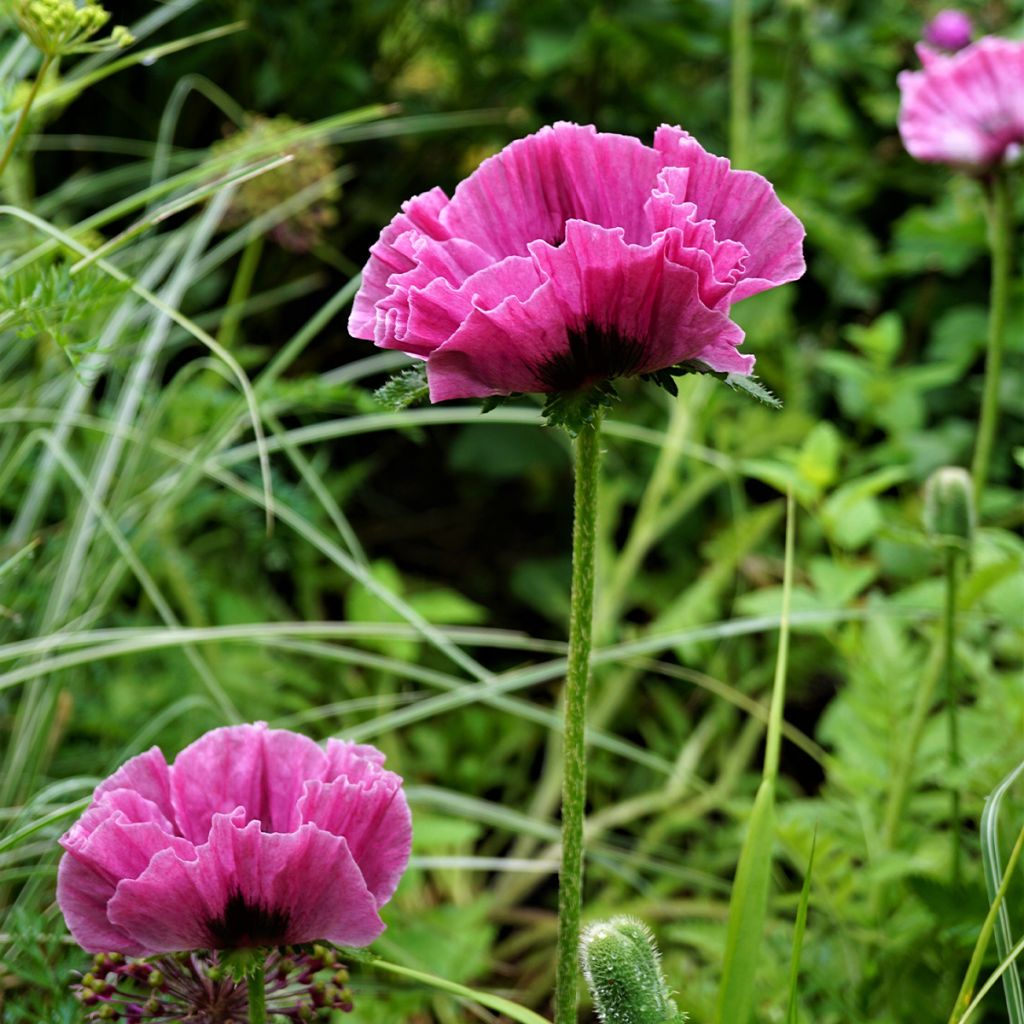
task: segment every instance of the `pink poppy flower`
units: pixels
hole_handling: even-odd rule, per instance
[[[969,16],[959,9],[944,9],[936,14],[925,27],[923,34],[925,43],[938,49],[954,52],[965,47],[970,43],[973,33],[973,25]]]
[[[349,323],[350,334],[425,359],[431,401],[526,392],[572,392],[615,378],[643,375],[695,360],[716,371],[749,375],[755,358],[738,351],[744,333],[729,317],[731,303],[802,276],[802,224],[777,198],[770,183],[755,172],[732,170],[728,161],[710,154],[681,129],[662,125],[651,148],[632,138],[560,122],[509,145],[458,185],[451,199],[438,187],[406,202],[372,248]]]
[[[371,943],[384,929],[378,910],[392,895],[407,864],[411,841],[411,820],[400,777],[382,768],[384,757],[375,748],[329,740],[325,750],[306,737],[260,724],[214,729],[183,750],[170,767],[158,747],[131,759],[97,788],[86,814],[60,839],[66,852],[58,870],[57,898],[74,939],[89,952],[121,952],[133,956],[186,950],[291,945],[320,939],[357,947]]]
[[[1024,140],[1024,42],[989,36],[949,57],[918,46],[923,70],[901,72],[898,78],[901,95],[899,130],[907,151],[918,160],[943,163],[981,170],[1018,157]]]

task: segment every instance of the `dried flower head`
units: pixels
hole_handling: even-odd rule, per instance
[[[284,248],[294,252],[306,252],[321,242],[324,230],[338,222],[336,203],[342,191],[334,177],[337,156],[332,149],[316,138],[296,143],[281,143],[280,153],[287,152],[292,158],[288,163],[253,177],[238,186],[225,217],[226,226],[239,226],[290,201],[299,193],[319,186],[318,193],[308,204],[294,211],[271,229],[270,236]],[[302,125],[286,115],[271,118],[250,114],[244,128],[211,147],[216,155],[230,154],[246,148],[284,138]]]
[[[132,759],[98,787],[85,814],[60,840],[66,852],[58,869],[57,898],[74,939],[89,952],[117,951],[134,957],[177,951],[281,946],[323,940],[356,947],[370,944],[385,928],[377,911],[390,899],[407,864],[411,842],[411,820],[400,777],[383,769],[383,756],[376,748],[328,740],[325,750],[306,737],[260,724],[214,729],[182,751],[170,767],[157,747]]]

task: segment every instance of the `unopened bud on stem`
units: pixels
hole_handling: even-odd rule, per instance
[[[972,543],[975,523],[972,480],[968,471],[958,467],[948,466],[937,469],[926,481],[924,499],[924,523],[927,533],[941,542],[965,548]]]
[[[641,921],[628,917],[619,917],[587,927],[581,936],[580,951],[581,965],[599,1017],[604,1024],[683,1024],[687,1018],[676,1006],[662,972],[659,953],[652,933]]]

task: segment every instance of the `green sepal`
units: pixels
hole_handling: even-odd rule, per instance
[[[242,981],[251,975],[256,970],[262,970],[266,960],[266,950],[258,948],[239,948],[220,952],[220,967],[235,981]]]
[[[716,371],[701,360],[692,359],[683,361],[673,366],[641,375],[641,379],[648,381],[662,388],[674,397],[678,395],[678,386],[676,382],[677,377],[693,374],[709,375],[728,384],[732,389],[741,391],[774,408],[781,408],[782,404],[776,396],[756,378],[748,375]]]
[[[390,410],[396,412],[427,401],[429,397],[429,387],[427,379],[426,362],[422,361],[393,375],[388,381],[373,393],[376,401]]]
[[[510,400],[522,397],[523,392],[512,392],[507,394],[492,395],[482,400],[481,413],[486,414],[502,406]]]
[[[572,437],[576,437],[585,427],[594,425],[600,418],[604,410],[613,406],[619,399],[618,393],[610,381],[602,381],[585,390],[550,393],[541,412],[547,425],[563,427]]]

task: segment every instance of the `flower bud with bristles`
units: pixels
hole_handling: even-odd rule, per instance
[[[645,924],[634,918],[623,916],[589,926],[582,933],[580,945],[581,965],[599,1017],[604,1024],[681,1024],[688,1019],[676,1006],[661,969],[660,956],[653,934]]]
[[[927,533],[943,544],[966,548],[972,543],[975,525],[975,514],[971,476],[965,469],[947,465],[936,470],[926,481],[924,496],[924,525]]]

